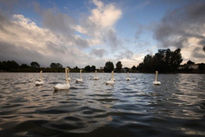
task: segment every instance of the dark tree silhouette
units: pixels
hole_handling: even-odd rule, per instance
[[[91,68],[88,64],[86,67],[85,65],[84,71],[86,72],[90,72],[91,70]]]
[[[137,67],[135,66],[134,65],[131,69],[132,72],[137,72]]]
[[[30,64],[32,68],[40,68],[40,67],[39,63],[35,62],[31,62]]]
[[[104,72],[110,72],[114,70],[114,64],[110,61],[109,61],[105,63]]]
[[[145,56],[143,62],[138,65],[137,69],[141,72],[154,72],[156,70],[166,73],[171,72],[176,72],[179,66],[182,61],[182,57],[180,51],[182,50],[178,49],[174,50],[176,51],[172,51],[169,49],[160,49],[154,56],[148,55]]]
[[[122,65],[120,61],[119,60],[116,64],[116,70],[115,68],[116,72],[121,72],[122,68]]]
[[[73,72],[79,72],[80,71],[80,67],[79,69],[77,66],[72,69],[70,70]]]
[[[190,60],[189,61],[188,60],[186,64],[189,65],[196,64]]]
[[[26,64],[21,64],[20,68],[21,68],[25,69],[26,67],[26,69],[31,67]]]
[[[91,72],[95,72],[96,68],[93,64],[90,69]]]
[[[3,61],[2,63],[1,61],[0,70],[7,71],[14,71],[18,69],[19,68],[19,64],[17,62],[13,61]]]
[[[64,67],[59,63],[51,63],[50,66],[50,68],[55,68],[53,69],[62,68]]]

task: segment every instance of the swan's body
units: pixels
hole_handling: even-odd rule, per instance
[[[130,81],[129,73],[127,73],[126,81]]]
[[[39,86],[44,84],[44,81],[43,80],[39,80],[34,83],[36,84],[34,85]]]
[[[126,81],[130,81],[130,78],[128,77],[127,76]]]
[[[54,90],[65,90],[70,88],[70,84],[68,83],[64,83],[66,84],[58,84],[54,86]]]
[[[80,70],[80,78],[76,79],[76,83],[83,83],[82,74],[82,70]]]
[[[99,77],[94,77],[93,80],[99,80]]]
[[[35,85],[38,86],[45,84],[44,83],[42,76],[42,71],[40,71],[40,79],[35,82]]]
[[[114,80],[111,79],[111,80],[106,81],[106,85],[114,85],[115,81],[114,83]]]
[[[95,75],[93,79],[94,80],[99,80],[99,76],[98,78],[96,73],[98,72],[96,71],[95,71]]]
[[[54,86],[54,90],[63,90],[70,89],[70,85],[68,77],[69,69],[67,68],[65,68],[65,73],[66,77],[65,75],[66,79],[66,83],[64,84],[58,84]]]
[[[158,71],[156,71],[155,76],[155,80],[153,82],[154,85],[160,85],[161,83],[162,82],[158,81]]]
[[[79,78],[80,79],[76,79],[76,83],[83,83],[83,79]]]
[[[115,81],[114,76],[114,72],[112,70],[112,78],[110,80],[106,81],[106,85],[114,85]]]

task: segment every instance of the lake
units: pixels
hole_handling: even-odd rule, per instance
[[[0,73],[0,136],[5,137],[23,137],[32,137],[36,136],[41,137],[49,136],[56,137],[66,136],[101,137],[130,137],[134,136],[145,137],[172,137],[181,136],[186,137],[205,136],[205,74],[159,74],[160,87],[152,84],[154,78],[154,74],[146,74],[138,73],[130,74],[131,81],[125,80],[127,74],[115,74],[115,86],[108,86],[104,84],[111,76],[111,74],[105,73],[98,73],[99,80],[92,80],[94,73],[83,73],[84,84],[76,84],[74,80],[79,77],[79,73],[71,73],[72,80],[71,83],[71,89],[57,92],[53,91],[53,86],[58,83],[65,83],[65,78],[64,73],[43,73],[45,84],[42,86],[35,86],[35,82],[39,77],[39,73]]]

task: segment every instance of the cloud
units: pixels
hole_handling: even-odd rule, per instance
[[[182,50],[182,55],[184,59],[184,61],[186,61],[190,59],[193,61],[198,62],[204,62],[205,60],[205,54],[203,51],[205,36],[205,2],[202,2],[198,3],[192,3],[182,8],[177,9],[171,12],[167,13],[161,21],[156,30],[154,35],[156,39],[160,42],[160,47],[170,47],[181,48]]]
[[[34,60],[39,62],[40,64],[48,66],[52,62],[59,62],[65,65],[73,66],[80,65],[80,66],[87,65],[90,61],[96,64],[96,65],[100,65],[101,60],[96,59],[92,58],[77,47],[73,45],[70,41],[55,33],[49,29],[40,27],[36,25],[33,21],[19,14],[13,15],[11,21],[1,15],[0,24],[0,45],[1,51],[0,49],[1,59],[10,59],[17,60],[23,63],[29,63]]]
[[[106,52],[107,51],[103,49],[108,47],[111,48],[119,46],[121,42],[117,35],[115,30],[115,26],[116,22],[121,18],[122,11],[116,7],[113,3],[109,4],[105,4],[98,0],[92,0],[96,7],[90,11],[90,14],[81,20],[77,20],[67,14],[61,13],[57,8],[43,9],[38,3],[34,3],[35,10],[40,17],[37,23],[32,19],[27,17],[22,14],[16,14],[14,13],[9,16],[2,13],[0,13],[0,60],[16,60],[21,63],[29,63],[34,60],[38,62],[42,65],[47,66],[52,62],[57,62],[61,63],[66,66],[78,66],[82,67],[86,65],[90,64],[90,61],[98,67],[104,64],[105,59],[103,57]],[[93,58],[90,54],[91,54],[96,56],[100,58]],[[92,46],[97,46],[100,48],[95,48]],[[87,52],[93,49],[90,53]]]
[[[122,58],[120,61],[122,62],[123,66],[130,67],[134,66],[133,65],[137,66],[140,62],[141,63],[145,55],[145,53],[141,53],[137,54],[133,54],[131,57],[127,58]]]
[[[132,56],[135,54],[133,52],[127,49],[125,51],[125,49],[117,55],[117,59],[119,60],[124,58],[128,59],[133,57]]]
[[[92,54],[96,56],[101,58],[102,57],[103,57],[106,51],[103,49],[94,49],[91,51],[91,55]]]
[[[118,46],[120,46],[121,41],[119,39],[115,31],[114,26],[116,23],[120,18],[122,14],[122,11],[116,7],[113,3],[105,5],[102,1],[97,0],[93,0],[93,4],[97,7],[96,8],[92,9],[89,16],[85,19],[81,20],[80,25],[77,25],[74,27],[76,31],[77,31],[88,36],[89,37],[91,37],[91,39],[88,39],[88,43],[92,45],[99,45],[106,44],[110,46],[108,47],[114,48]]]
[[[55,8],[47,9],[42,9],[38,3],[34,3],[34,6],[37,13],[41,16],[42,20],[43,27],[48,29],[57,34],[59,38],[61,38],[62,41],[70,41],[70,45],[72,45],[77,46],[81,48],[85,48],[89,47],[89,43],[88,40],[84,39],[79,36],[78,36],[74,33],[81,28],[80,26],[76,25],[76,22],[72,17],[60,12]]]

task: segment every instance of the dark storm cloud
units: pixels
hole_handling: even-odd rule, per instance
[[[43,56],[37,52],[33,50],[32,52],[32,50],[28,50],[24,48],[15,46],[12,44],[7,43],[3,42],[0,42],[0,48],[1,46],[0,55],[0,60],[14,60],[20,63],[25,63],[29,64],[31,61],[36,60],[41,64],[48,65],[52,60],[44,56]]]
[[[21,6],[19,5],[18,4],[20,0],[0,0],[0,11],[3,12],[9,13],[13,11],[13,10],[16,5]],[[22,0],[21,0],[22,2],[24,1]]]
[[[130,59],[130,57],[131,59],[134,54],[132,51],[128,50],[123,50],[125,51],[121,52],[117,55],[116,56],[117,59],[120,60],[124,58]]]
[[[35,2],[33,3],[35,11],[41,16],[42,20],[43,27],[47,28],[55,33],[59,35],[61,35],[68,41],[72,42],[73,44],[73,45],[77,46],[81,48],[87,48],[89,47],[89,43],[84,39],[80,37],[76,37],[75,34],[74,26],[76,25],[76,21],[70,16],[66,14],[59,12],[59,10],[55,8],[45,9],[41,8],[41,6],[37,3]]]
[[[199,44],[203,44],[201,42],[205,40],[205,38],[203,35],[205,32],[204,28],[205,20],[205,2],[202,2],[198,3],[191,3],[191,4],[179,9],[177,9],[165,15],[160,24],[158,25],[154,35],[157,40],[161,43],[161,46],[165,47],[174,46],[178,48],[180,48],[184,47],[189,38],[196,38],[200,40]]]
[[[122,42],[117,36],[115,32],[116,31],[114,31],[111,29],[110,28],[106,34],[105,32],[106,37],[105,35],[105,42],[107,42],[112,49],[116,49],[117,51],[116,47],[120,47],[122,45],[121,41]]]
[[[196,58],[201,58],[202,60],[205,56],[205,55],[200,52],[202,49],[197,47],[197,48],[194,49],[192,53],[192,56]]]
[[[103,49],[94,49],[91,51],[91,55],[92,54],[98,57],[103,57],[106,51]]]

